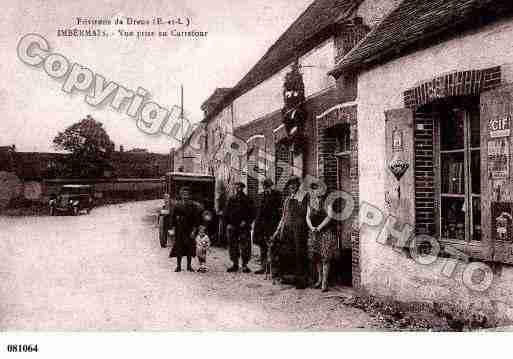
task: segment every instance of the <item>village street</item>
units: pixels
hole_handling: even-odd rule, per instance
[[[175,263],[168,258],[168,250],[160,248],[157,238],[156,214],[161,201],[147,201],[94,208],[90,215],[66,216],[0,217],[0,330],[271,330],[342,330],[362,328],[369,330],[379,327],[377,320],[361,310],[341,304],[340,297],[352,295],[349,289],[341,288],[325,293],[312,289],[297,291],[291,286],[275,285],[254,274],[226,273],[228,263],[226,250],[214,248],[209,259],[210,273],[173,272]],[[250,268],[256,269],[254,262]]]

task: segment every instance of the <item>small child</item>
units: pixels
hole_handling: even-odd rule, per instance
[[[199,225],[198,232],[195,239],[196,243],[196,253],[200,266],[197,271],[202,273],[207,272],[206,261],[207,252],[210,246],[210,240],[206,232],[206,227],[203,225]]]

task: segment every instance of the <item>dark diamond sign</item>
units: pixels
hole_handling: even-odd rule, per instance
[[[399,181],[405,173],[409,167],[409,163],[407,161],[399,159],[393,159],[389,164],[389,168],[396,178]]]

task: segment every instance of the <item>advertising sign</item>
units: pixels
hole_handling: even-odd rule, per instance
[[[491,139],[492,138],[509,137],[510,135],[510,128],[511,118],[509,115],[502,118],[493,119],[489,120],[488,127]]]
[[[492,180],[493,179],[509,179],[509,141],[505,138],[488,140],[488,172]]]

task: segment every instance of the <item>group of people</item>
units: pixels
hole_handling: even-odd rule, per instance
[[[257,207],[244,192],[245,185],[241,182],[235,183],[235,194],[230,197],[222,214],[226,225],[226,233],[231,263],[226,272],[238,272],[240,268],[243,273],[250,273],[249,262],[251,258],[251,235],[253,231],[253,242],[260,247],[260,268],[254,273],[259,274],[269,273],[274,279],[280,279],[282,283],[293,284],[299,289],[307,288],[309,281],[309,268],[313,268],[316,276],[313,286],[324,291],[328,289],[329,264],[337,252],[336,224],[329,207],[326,208],[324,198],[314,195],[315,191],[300,192],[301,178],[292,175],[285,185],[284,196],[273,188],[273,182],[266,178],[263,183],[264,192],[260,194]],[[181,271],[182,257],[187,257],[187,271],[194,271],[191,265],[191,258],[197,255],[200,263],[200,271],[206,271],[206,255],[210,242],[205,232],[206,223],[197,205],[190,200],[190,190],[184,187],[181,191],[180,199],[175,208],[172,220],[175,225],[175,240],[170,256],[177,258],[176,271]]]

